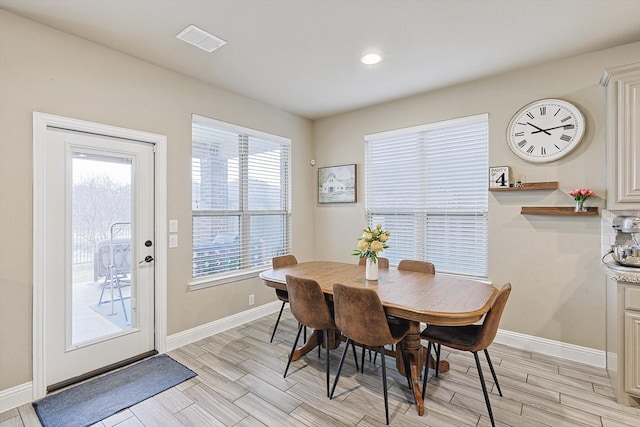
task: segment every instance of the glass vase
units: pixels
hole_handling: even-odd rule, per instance
[[[576,203],[574,209],[575,212],[587,212],[587,209],[584,205],[585,200],[584,199],[582,200],[576,200]]]
[[[377,262],[374,262],[371,258],[367,258],[366,261],[366,269],[365,276],[366,280],[373,281],[377,281],[378,279],[378,266]]]

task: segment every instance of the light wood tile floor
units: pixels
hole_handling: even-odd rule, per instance
[[[233,426],[242,427],[273,426],[347,426],[370,427],[384,426],[384,409],[379,358],[375,365],[366,357],[364,375],[356,372],[352,355],[347,359],[333,400],[327,399],[324,380],[324,350],[320,359],[316,350],[293,364],[286,379],[282,375],[296,331],[296,322],[286,310],[273,343],[268,343],[275,314],[169,352],[170,356],[197,372],[198,376],[98,423],[95,427]],[[640,426],[640,409],[616,404],[606,370],[494,344],[490,352],[504,396],[500,398],[492,382],[487,382],[497,426],[592,426],[605,427]],[[406,427],[490,426],[472,354],[443,349],[443,356],[451,362],[451,370],[428,382],[425,417],[418,416],[404,380],[395,369],[394,360],[388,358],[390,425]],[[28,404],[0,414],[0,427],[41,426],[32,407]],[[332,381],[341,351],[332,351]],[[485,364],[485,377],[492,378]]]

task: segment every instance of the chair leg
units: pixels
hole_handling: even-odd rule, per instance
[[[330,356],[329,351],[330,353],[329,344],[329,330],[324,330],[325,342],[326,365],[326,381],[327,393],[327,397],[329,397],[330,387]]]
[[[365,372],[364,371],[364,364],[366,347],[363,343],[362,347],[361,364],[361,373]],[[371,362],[371,352],[369,349],[369,359]]]
[[[477,352],[473,352],[478,372],[483,392],[485,401],[490,418],[492,427],[495,427],[495,424],[491,406],[486,386],[482,370]]]
[[[298,331],[290,354],[289,357],[283,377],[285,378],[292,360],[293,355],[295,351],[303,326],[303,325],[299,323]]]
[[[272,342],[274,338],[279,322],[285,306],[286,302],[283,302],[278,316],[275,324],[273,330],[270,342]]]
[[[422,398],[424,401],[428,380],[428,374],[430,361],[431,353],[432,342],[428,341],[427,351],[425,365],[423,377],[422,394]]]
[[[501,391],[497,377],[490,358],[487,349],[483,349],[489,366],[494,380],[494,382],[498,390],[500,396],[503,396]]]
[[[389,425],[389,420],[388,399],[387,383],[386,372],[386,367],[385,358],[383,354],[381,354],[382,375],[383,383],[383,388],[385,408],[386,424]],[[384,351],[384,346],[382,346],[378,349],[379,353]]]
[[[351,341],[348,337],[345,346],[339,364],[334,381],[334,382],[329,398],[332,399],[339,379],[340,374],[344,361],[347,352]]]
[[[129,323],[128,316],[126,310],[122,293],[121,284],[120,279],[118,275],[116,275],[116,284],[119,294],[122,308],[125,319],[126,322]]]
[[[399,344],[400,348],[402,360],[404,366],[405,374],[407,381],[409,390],[411,391],[413,390],[412,383],[412,374],[410,365],[407,359],[404,346],[401,340]]]
[[[435,350],[436,354],[435,376],[436,377],[440,376],[439,375],[439,368],[441,352],[441,344],[438,343]]]
[[[356,371],[359,371],[360,369],[358,365],[357,355],[354,342],[352,341],[351,340],[351,345],[354,357],[356,367]]]
[[[102,304],[103,301],[102,300],[104,293],[105,288],[107,285],[107,281],[109,277],[109,269],[107,269],[107,274],[106,272],[104,283],[103,281],[102,287],[101,294],[99,299],[98,306]]]

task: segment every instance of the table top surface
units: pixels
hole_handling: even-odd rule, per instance
[[[489,310],[491,302],[498,291],[494,286],[479,281],[443,274],[429,274],[399,270],[395,268],[379,268],[379,281],[365,281],[365,266],[345,263],[314,261],[264,271],[260,275],[267,285],[275,288],[286,289],[286,275],[312,279],[319,283],[325,294],[332,295],[333,283],[341,283],[346,285],[370,288],[376,290],[388,314],[414,321],[444,325],[461,325],[475,323]]]

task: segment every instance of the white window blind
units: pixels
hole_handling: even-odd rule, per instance
[[[487,278],[488,176],[488,116],[483,114],[470,117],[405,129],[369,135],[365,137],[366,165],[366,212],[369,225],[381,224],[392,233],[388,248],[383,252],[393,265],[404,259],[424,260],[434,263],[436,271],[483,278]]]
[[[290,140],[284,138],[194,115],[192,125],[192,184],[193,244],[192,275],[194,279],[242,274],[257,267],[271,265],[272,257],[290,253]]]

